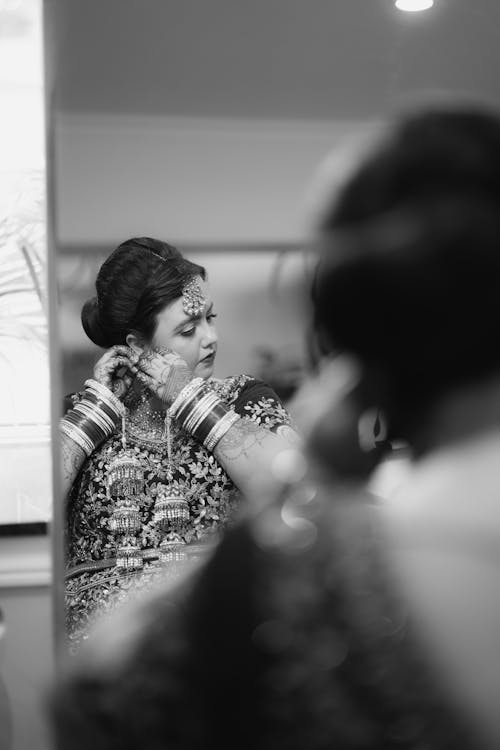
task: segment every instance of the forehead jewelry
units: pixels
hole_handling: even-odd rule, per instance
[[[183,309],[187,316],[198,316],[202,314],[206,303],[206,299],[204,296],[200,285],[196,278],[193,278],[185,285],[182,291],[183,305]]]

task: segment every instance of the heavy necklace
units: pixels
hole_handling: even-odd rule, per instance
[[[147,492],[144,476],[146,468],[133,449],[127,446],[127,438],[126,419],[125,414],[122,418],[122,447],[119,453],[111,462],[108,468],[107,493],[115,505],[110,521],[110,527],[117,539],[116,556],[116,567],[123,572],[143,568],[143,555],[138,538],[142,529],[140,514],[141,497]],[[168,563],[176,560],[181,554],[183,542],[171,542],[167,537],[169,532],[178,531],[186,524],[190,516],[188,502],[182,493],[173,483],[172,439],[169,412],[162,416],[163,424],[160,438],[154,435],[156,424],[160,413],[147,410],[146,416],[142,415],[134,425],[136,432],[134,441],[166,445],[167,451],[167,468],[162,482],[157,485],[157,494],[153,512],[153,520],[163,537],[159,547],[158,559],[162,563]]]

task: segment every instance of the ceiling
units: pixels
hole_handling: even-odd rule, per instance
[[[436,0],[434,10],[419,14],[400,13],[390,0],[48,0],[49,19],[48,37],[57,73],[56,106],[61,111],[228,117],[341,119],[377,117],[421,95],[474,97],[500,103],[500,0]]]

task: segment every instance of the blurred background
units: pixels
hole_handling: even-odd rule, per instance
[[[428,13],[402,13],[391,0],[277,0],[236,3],[225,0],[108,0],[104,3],[56,0],[52,5],[56,85],[52,112],[55,131],[56,247],[60,295],[60,334],[64,393],[79,389],[98,353],[83,334],[79,318],[82,301],[94,294],[93,283],[101,261],[121,240],[138,235],[156,236],[177,245],[187,256],[207,267],[218,312],[220,342],[216,376],[245,372],[267,379],[286,399],[303,377],[306,355],[304,336],[308,324],[299,282],[307,280],[307,187],[318,164],[335,145],[371,135],[385,115],[420,98],[457,96],[492,101],[499,95],[496,78],[497,30],[492,18],[500,14],[494,1],[438,0]]]

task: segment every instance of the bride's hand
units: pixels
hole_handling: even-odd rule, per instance
[[[192,379],[192,373],[187,364],[178,354],[164,347],[158,347],[141,354],[137,364],[137,378],[167,406],[171,405],[184,386]]]
[[[96,363],[94,369],[94,379],[111,390],[118,398],[123,399],[130,387],[137,370],[136,366],[139,356],[130,347],[123,345],[116,345],[107,350],[101,358]]]

